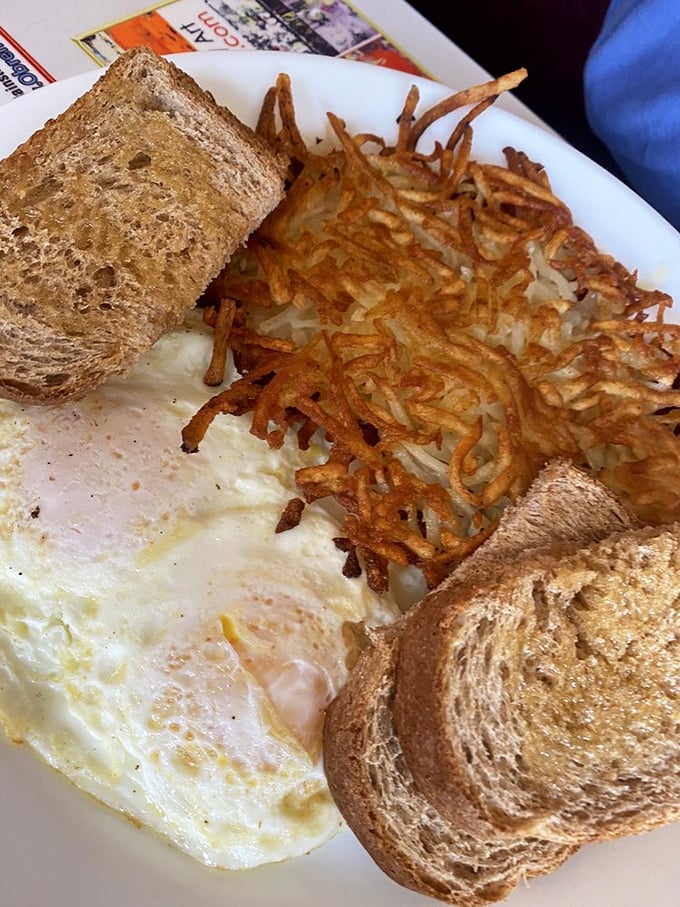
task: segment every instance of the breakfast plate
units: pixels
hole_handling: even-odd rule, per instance
[[[21,907],[49,904],[59,907],[112,907],[122,902],[147,907],[183,907],[190,903],[211,907],[224,904],[310,907],[321,900],[330,907],[351,903],[403,907],[431,902],[396,886],[379,872],[348,831],[309,856],[236,874],[209,870],[170,848],[151,833],[98,806],[17,745],[0,742],[0,801],[2,808],[0,871],[2,901]],[[451,89],[378,67],[304,55],[223,52],[177,56],[175,60],[243,120],[254,122],[264,92],[282,70],[291,76],[300,126],[310,143],[326,134],[325,111],[332,110],[345,118],[350,130],[392,135],[408,86],[417,81],[424,107],[444,97]],[[503,146],[512,145],[545,164],[556,193],[570,205],[576,221],[593,235],[600,246],[639,274],[640,280],[680,297],[680,235],[634,193],[556,137],[502,110],[490,110],[475,124],[475,156],[501,163]],[[680,826],[670,827],[643,836],[584,848],[556,872],[522,886],[506,901],[512,907],[533,907],[548,903],[556,907],[595,903],[604,907],[632,907],[641,903],[676,907],[680,872],[676,856],[680,839]],[[98,72],[60,82],[0,110],[0,157],[6,154],[90,86]],[[447,125],[440,122],[427,133],[425,141],[447,137]]]

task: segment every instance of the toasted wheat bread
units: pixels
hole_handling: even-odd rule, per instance
[[[476,828],[480,816],[505,835],[532,835],[575,844],[644,832],[680,817],[680,525],[624,531],[562,556],[540,553],[492,575],[484,583],[460,584],[418,611],[400,645],[394,712],[401,744],[417,785],[439,810],[464,828]]]
[[[117,59],[90,90],[0,163],[0,395],[25,403],[56,403],[81,397],[112,373],[123,371],[166,330],[178,324],[236,249],[276,205],[283,195],[282,165],[266,144],[176,66],[144,48],[135,48]]]
[[[419,893],[457,905],[479,907],[507,896],[521,880],[557,868],[576,848],[536,838],[485,839],[483,835],[463,831],[443,817],[419,791],[401,753],[391,709],[400,636],[388,631],[371,631],[369,648],[362,653],[346,686],[328,709],[325,727],[325,769],[332,794],[345,820],[378,865],[396,882]]]
[[[379,866],[399,884],[447,902],[475,907],[506,896],[520,880],[553,870],[574,851],[574,846],[533,837],[503,835],[468,803],[468,811],[478,819],[472,830],[462,830],[455,819],[448,819],[422,795],[403,756],[392,713],[399,646],[421,607],[427,607],[427,599],[390,628],[373,632],[348,682],[327,711],[324,740],[325,769],[334,798],[349,825]],[[506,511],[496,533],[452,574],[444,586],[449,589],[513,561],[532,549],[567,548],[631,527],[635,523],[626,510],[604,487],[564,461],[547,466],[521,502]]]

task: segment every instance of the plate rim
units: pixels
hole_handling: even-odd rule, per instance
[[[607,175],[611,180],[615,180],[616,192],[622,189],[631,194],[635,200],[645,206],[673,232],[668,241],[677,248],[680,261],[680,235],[666,221],[630,190],[596,164],[590,161],[558,137],[552,135],[531,122],[524,120],[516,114],[495,107],[487,113],[493,113],[493,118],[499,122],[522,122],[521,130],[536,136],[539,143],[546,142],[545,147],[569,148],[569,155],[578,155],[588,162],[588,166],[597,168]],[[44,88],[34,95],[18,99],[0,108],[0,124],[8,114],[4,111],[20,110],[19,104],[24,109],[37,109],[38,104],[49,107],[51,102],[50,92],[56,98],[61,96],[58,92],[65,92],[65,87],[83,91],[102,73],[103,69],[94,69],[85,73],[67,78]],[[561,903],[561,891],[569,878],[569,867],[574,865],[570,860],[562,869],[540,880],[532,880],[530,889],[520,888],[508,903],[521,907],[526,903],[538,904],[544,899],[552,897],[556,906]],[[263,55],[273,58],[279,68],[290,59],[295,61],[295,70],[307,66],[311,69],[319,65],[339,71],[337,67],[348,68],[361,67],[361,72],[371,71],[382,72],[379,68],[371,64],[310,55],[302,55],[268,51],[239,51],[238,55],[245,54],[263,60]],[[77,804],[72,798],[72,792],[62,778],[58,779],[59,789],[54,789],[49,778],[51,771],[40,763],[40,767],[26,765],[26,776],[32,780],[38,777],[38,783],[46,785],[48,805],[54,803],[58,809],[67,804],[74,806],[74,812],[78,814],[92,809],[88,799],[78,794]],[[362,851],[357,851],[346,834],[342,840],[338,839],[317,852],[321,866],[332,860],[334,854],[339,853],[344,858],[357,859],[356,871],[358,878],[372,877],[372,864],[367,863]],[[395,887],[381,877],[375,884],[381,904],[400,905],[414,905],[418,903],[436,903],[428,900],[418,899],[416,896]],[[118,817],[111,816],[107,812],[95,818],[91,825],[103,828],[103,842],[105,846],[111,841],[116,842],[124,837],[127,841],[127,828]],[[454,90],[456,86],[444,86],[426,79],[397,72],[398,79],[382,76],[372,76],[377,79],[384,78],[388,81],[399,82],[403,85],[414,81],[430,86],[437,86],[436,91],[441,91],[442,95]],[[641,839],[626,839],[626,842],[612,842],[608,851],[621,853],[623,862],[628,858],[634,861]],[[661,829],[645,837],[649,842],[648,851],[652,852],[655,846],[651,839],[661,841],[671,841],[669,847],[673,847],[673,838],[677,843],[680,826],[674,828]],[[207,54],[189,53],[170,56],[174,62],[187,63],[190,59],[195,60],[198,67],[211,67],[207,60],[199,62],[201,58],[215,56],[218,52]],[[150,864],[153,870],[164,866],[163,848],[155,843],[151,846],[154,854]],[[253,877],[271,878],[273,886],[277,885],[278,866],[261,870],[253,870]],[[74,897],[68,902],[74,907],[83,907],[91,902],[91,895],[82,891],[82,902]],[[589,851],[588,857],[583,861],[586,867],[581,874],[589,872],[597,861],[594,851]],[[680,880],[680,870],[675,868],[675,881],[670,883],[669,898],[674,897]],[[16,760],[3,758],[6,748],[0,739],[0,773],[6,764]],[[626,903],[635,904],[639,899],[639,892],[643,890],[649,893],[650,880],[645,879],[637,893],[633,891],[633,896],[637,895],[637,899]],[[186,872],[187,877],[193,880],[198,877],[194,869],[190,868]],[[615,901],[598,900],[604,907],[609,904],[613,907]],[[175,855],[174,850],[172,860],[182,861],[186,859],[181,855]],[[533,890],[537,896],[533,898],[526,892]],[[312,60],[316,63],[302,63],[301,60]],[[230,896],[226,887],[222,895]],[[234,889],[238,892],[242,889],[236,884]],[[15,903],[33,903],[33,901],[20,901]],[[657,897],[656,903],[666,904]],[[220,53],[234,55],[229,50]],[[624,902],[616,900],[617,907]],[[135,840],[130,838],[132,848]],[[18,750],[14,749],[14,755],[18,755]],[[174,907],[169,901],[167,907]],[[4,879],[3,887],[8,880]],[[191,63],[187,71],[192,69]],[[675,902],[669,900],[668,905]],[[597,900],[597,895],[592,899]],[[299,866],[305,865],[301,862]],[[558,879],[562,880],[554,883]]]

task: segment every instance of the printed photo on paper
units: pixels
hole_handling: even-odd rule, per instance
[[[95,28],[74,38],[77,44],[101,65],[106,65],[129,48],[143,44],[160,54],[223,49],[274,50],[342,57],[374,63],[417,75],[428,75],[421,67],[346,0],[170,0],[166,0],[124,19]]]

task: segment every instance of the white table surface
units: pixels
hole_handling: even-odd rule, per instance
[[[141,11],[149,5],[144,0],[34,0],[0,0],[0,26],[27,50],[56,80],[84,72],[94,67],[92,59],[72,40],[75,35]],[[351,0],[351,5],[371,21],[435,79],[454,88],[466,87],[489,79],[488,73],[404,0]],[[512,95],[505,95],[498,100],[498,105],[544,127],[544,123]]]

